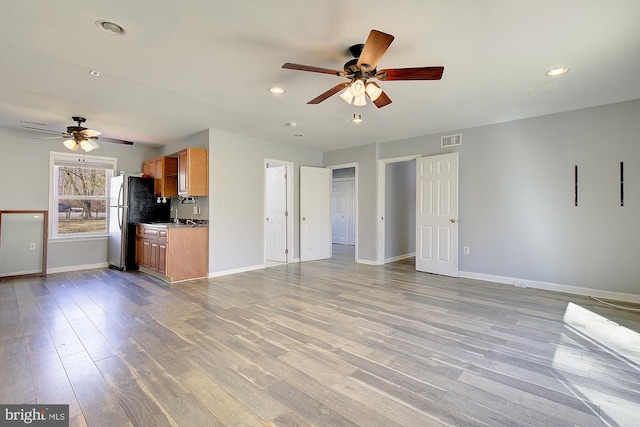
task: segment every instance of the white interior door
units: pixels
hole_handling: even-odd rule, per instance
[[[266,256],[267,260],[283,262],[287,262],[287,229],[286,225],[287,215],[287,179],[286,166],[276,166],[266,168],[266,189],[267,193],[266,198]]]
[[[416,160],[416,270],[449,276],[458,277],[458,153],[417,158]]]
[[[332,241],[336,244],[355,244],[355,234],[353,230],[355,219],[355,213],[354,192],[355,184],[354,180],[344,181],[333,180],[332,185],[332,201],[331,205],[332,213]]]
[[[301,166],[300,171],[300,260],[304,261],[331,258],[332,254],[331,223],[331,169]]]

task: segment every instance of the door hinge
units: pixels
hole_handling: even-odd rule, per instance
[[[285,254],[288,254],[288,249],[285,249],[284,253],[285,251]]]
[[[288,212],[286,212],[284,213],[285,217],[288,217]]]

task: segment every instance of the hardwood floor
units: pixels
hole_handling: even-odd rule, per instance
[[[164,426],[442,426],[634,426],[640,417],[640,313],[618,310],[585,297],[415,272],[412,259],[377,267],[353,263],[352,248],[336,246],[334,259],[286,265],[228,276],[169,285],[145,274],[99,269],[0,282],[0,403],[69,403],[72,426]]]

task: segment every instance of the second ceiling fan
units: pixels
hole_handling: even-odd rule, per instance
[[[382,81],[405,80],[441,80],[445,68],[441,66],[406,68],[401,68],[377,70],[378,63],[394,39],[394,36],[372,29],[364,45],[360,44],[352,46],[349,50],[355,58],[345,63],[343,71],[291,63],[285,63],[281,68],[303,71],[314,72],[346,77],[349,81],[341,83],[335,86],[308,102],[308,104],[318,104],[335,94],[345,89],[340,97],[348,103],[358,106],[366,105],[366,96],[379,108],[384,107],[392,102],[376,82],[368,82],[368,79],[375,78]]]

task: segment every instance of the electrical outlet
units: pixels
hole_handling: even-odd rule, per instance
[[[463,253],[466,255],[470,254],[470,248],[468,246],[464,246],[463,249]]]
[[[30,243],[29,248],[29,250],[34,251],[36,250],[36,243]]]
[[[193,214],[199,215],[200,214],[199,207],[200,206],[193,206]]]

